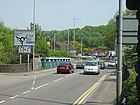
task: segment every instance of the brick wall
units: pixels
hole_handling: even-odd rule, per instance
[[[24,72],[28,72],[28,64],[2,64],[4,65],[0,65],[0,72],[3,73],[11,73]],[[32,65],[30,62],[29,67],[29,71],[32,71]]]

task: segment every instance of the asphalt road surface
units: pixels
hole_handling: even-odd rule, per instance
[[[84,75],[82,70],[78,69],[73,73],[71,74],[56,74],[56,70],[52,70],[50,71],[40,73],[28,74],[27,75],[23,74],[0,74],[0,104],[3,105],[77,105],[85,103],[90,96],[92,92],[97,90],[104,79],[110,74],[112,70],[110,69],[101,70],[101,73],[98,75]]]

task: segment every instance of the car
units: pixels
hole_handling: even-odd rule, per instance
[[[97,62],[99,63],[100,70],[101,69],[105,69],[105,63],[102,61]]]
[[[57,67],[57,74],[62,73],[74,73],[74,68],[72,64],[67,62],[63,62],[59,63],[59,65]]]
[[[109,60],[108,67],[111,68],[116,68],[116,62],[112,60],[110,62]]]
[[[83,72],[84,74],[91,73],[100,74],[100,68],[97,61],[87,61],[84,68]]]
[[[85,63],[87,62],[83,61],[79,61],[78,63],[77,61],[76,68],[77,69],[84,69]]]

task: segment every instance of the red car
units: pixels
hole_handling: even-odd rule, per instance
[[[71,63],[63,62],[65,63],[60,63],[57,67],[57,74],[62,73],[62,72],[65,73],[74,73],[74,68],[72,64]]]

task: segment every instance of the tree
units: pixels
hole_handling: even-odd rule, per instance
[[[106,47],[110,48],[108,49],[110,50],[114,50],[115,49],[115,45],[116,33],[116,23],[115,19],[111,19],[106,26],[106,30],[105,43]]]
[[[14,63],[18,63],[19,56],[18,53],[18,48],[14,46],[13,42],[14,44],[14,35],[13,31],[9,28],[6,27],[3,22],[0,22],[0,64],[5,64]]]

